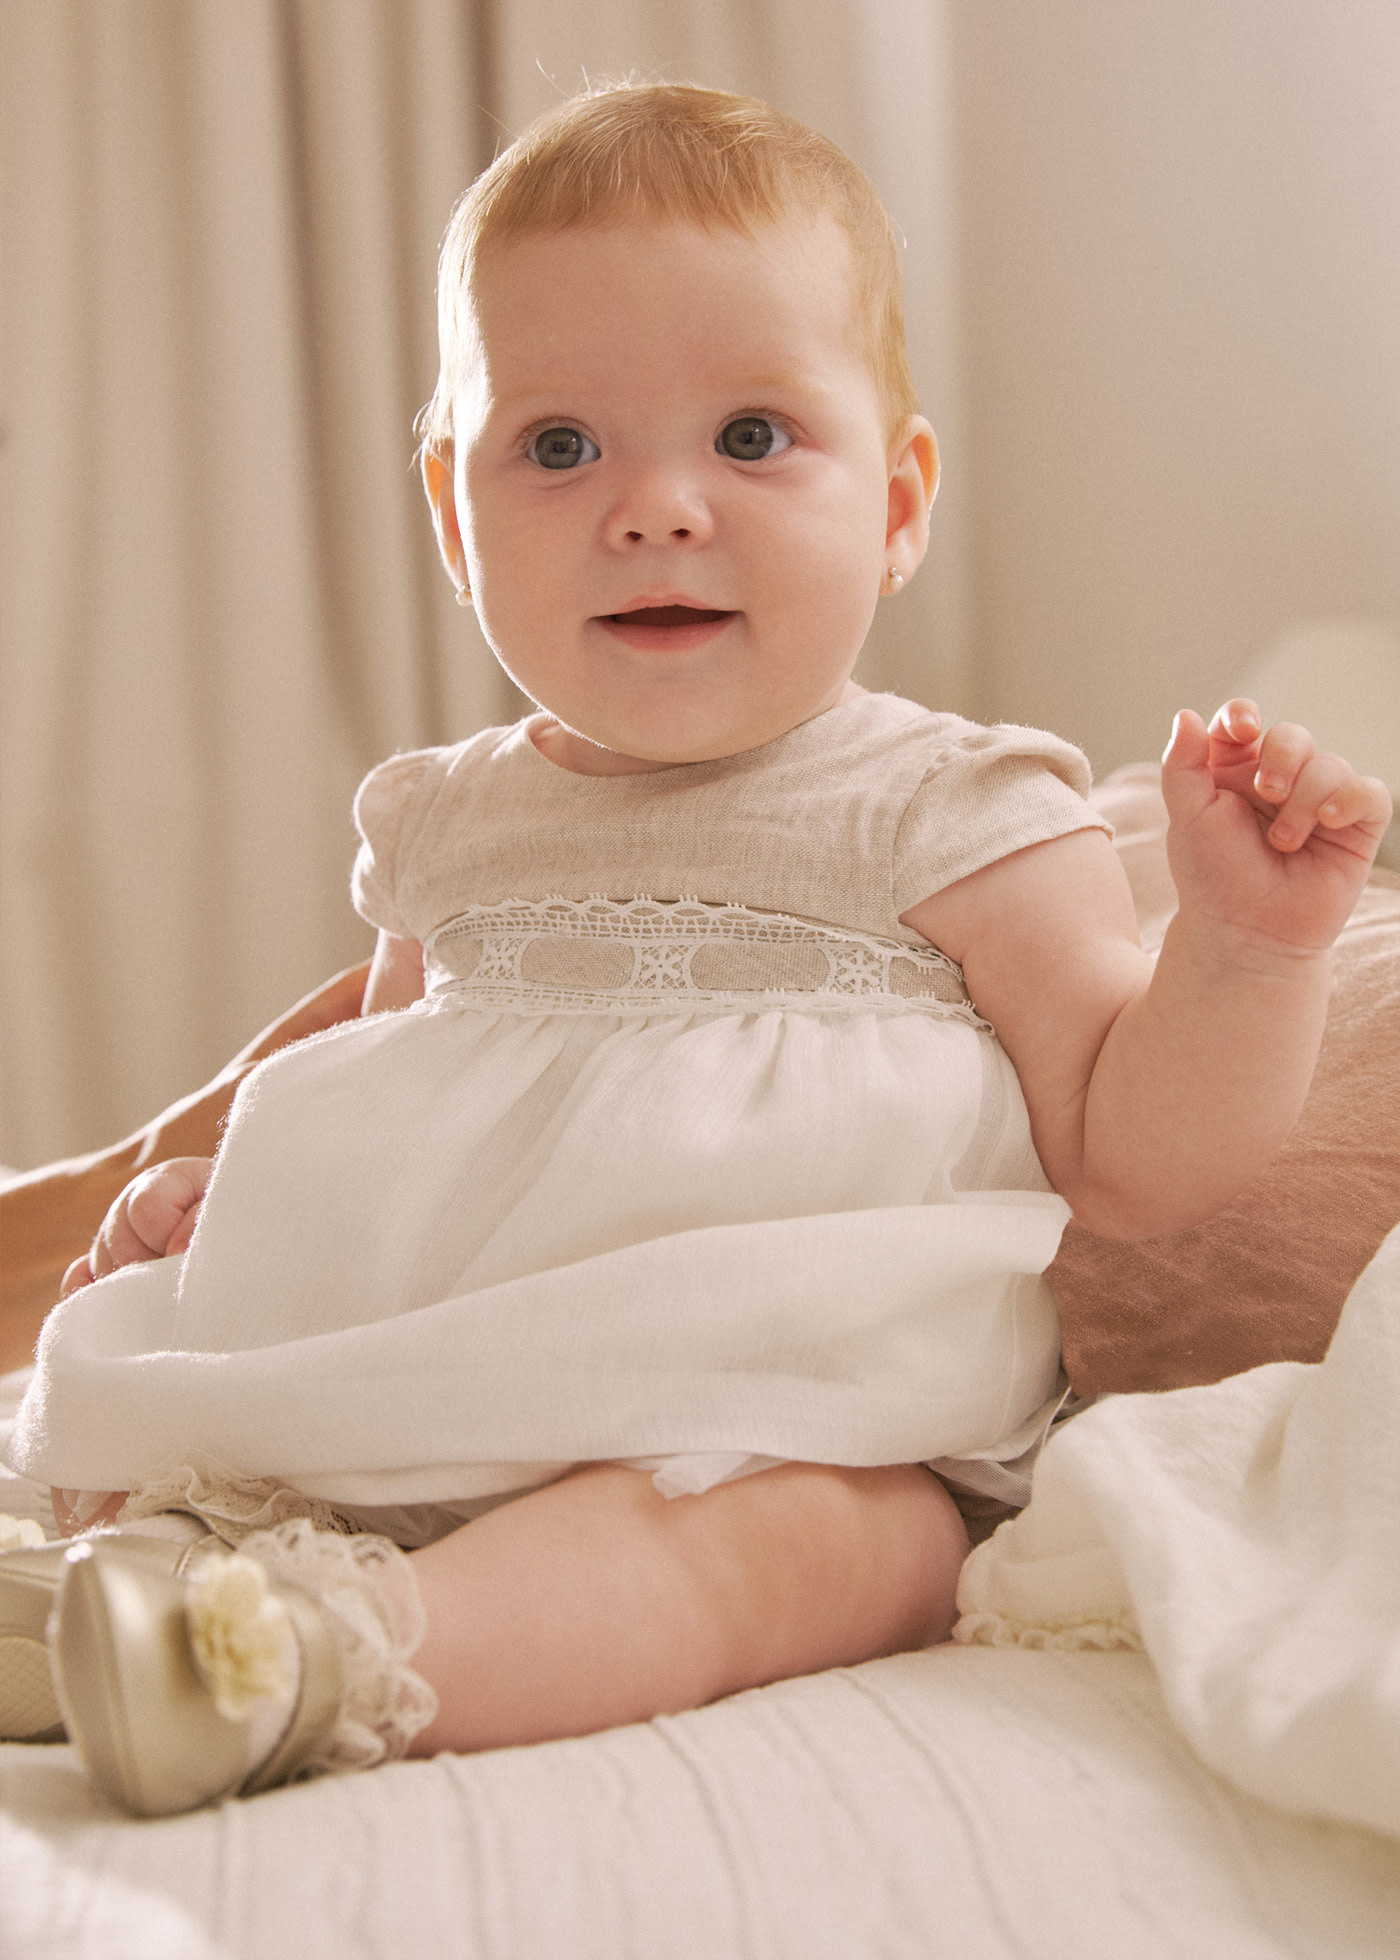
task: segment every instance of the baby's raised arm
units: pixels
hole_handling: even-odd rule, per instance
[[[1319,755],[1307,731],[1285,724],[1264,735],[1255,704],[1238,700],[1221,709],[1209,729],[1190,711],[1178,716],[1162,772],[1171,823],[1167,848],[1181,904],[1156,965],[1140,950],[1126,878],[1103,832],[1083,831],[1015,853],[935,895],[903,918],[963,966],[972,997],[998,1032],[1021,1078],[1041,1163],[1082,1224],[1104,1235],[1127,1238],[1179,1230],[1214,1213],[1251,1181],[1284,1140],[1306,1096],[1326,1015],[1331,943],[1349,916],[1389,820],[1391,799],[1379,781],[1358,777],[1341,758]]]

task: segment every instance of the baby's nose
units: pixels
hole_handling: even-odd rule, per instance
[[[610,512],[609,539],[618,548],[629,549],[641,544],[693,544],[705,542],[713,533],[713,521],[708,505],[696,486],[680,474],[661,470],[639,473],[631,481]]]

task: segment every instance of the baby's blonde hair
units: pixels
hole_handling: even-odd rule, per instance
[[[830,214],[849,239],[854,277],[855,325],[874,380],[888,435],[919,408],[905,347],[899,243],[888,215],[868,179],[832,141],[757,99],[684,84],[608,85],[570,99],[539,118],[468,188],[453,213],[440,254],[438,294],[440,369],[436,390],[417,423],[425,452],[441,450],[453,437],[453,397],[470,369],[475,342],[471,289],[476,267],[490,248],[527,235],[621,221],[633,216],[752,233],[756,226],[794,215]]]

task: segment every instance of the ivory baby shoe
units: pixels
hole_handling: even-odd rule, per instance
[[[64,1724],[54,1687],[45,1637],[67,1552],[76,1544],[93,1542],[122,1543],[125,1556],[171,1574],[185,1571],[215,1541],[197,1519],[181,1517],[188,1532],[170,1531],[163,1535],[136,1530],[105,1530],[83,1538],[45,1542],[37,1525],[11,1534],[23,1541],[0,1553],[0,1741],[57,1742],[64,1739]]]
[[[341,1710],[341,1653],[327,1614],[310,1595],[292,1586],[269,1585],[264,1569],[252,1558],[220,1551],[201,1560],[188,1578],[128,1553],[126,1545],[97,1537],[67,1549],[50,1638],[59,1698],[71,1737],[95,1782],[112,1801],[136,1816],[155,1817],[190,1810],[225,1796],[258,1792],[289,1780],[326,1738]]]

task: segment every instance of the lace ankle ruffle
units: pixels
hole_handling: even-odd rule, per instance
[[[294,1519],[308,1520],[318,1531],[345,1534],[353,1529],[328,1503],[302,1494],[272,1479],[258,1478],[234,1471],[209,1459],[193,1454],[188,1460],[167,1466],[132,1491],[114,1522],[125,1527],[163,1512],[184,1512],[200,1519],[227,1545],[238,1548],[250,1532],[271,1529]]]
[[[298,1778],[366,1768],[405,1756],[413,1739],[438,1713],[438,1697],[430,1685],[407,1664],[424,1637],[426,1621],[415,1574],[407,1556],[386,1537],[319,1530],[304,1516],[244,1536],[239,1553],[258,1562],[274,1586],[296,1587],[312,1597],[327,1616],[340,1650],[344,1693],[339,1714],[324,1742],[299,1768]]]
[[[407,1663],[422,1641],[427,1623],[408,1556],[388,1538],[356,1531],[328,1504],[272,1480],[244,1475],[207,1459],[194,1457],[159,1472],[131,1494],[117,1521],[123,1527],[162,1512],[181,1511],[199,1518],[223,1543],[260,1563],[271,1584],[293,1586],[312,1597],[327,1615],[340,1651],[344,1691],[340,1714],[321,1748],[298,1770],[298,1777],[370,1767],[405,1755],[413,1737],[435,1717],[439,1705],[434,1690]]]
[[[998,1614],[980,1613],[963,1615],[954,1626],[951,1639],[958,1644],[1045,1651],[1144,1651],[1144,1643],[1135,1617],[1129,1609],[1097,1619],[1065,1624],[1030,1624]]]

